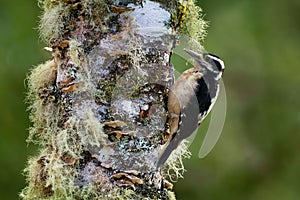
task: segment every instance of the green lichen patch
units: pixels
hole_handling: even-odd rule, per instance
[[[185,35],[198,42],[202,41],[206,35],[206,30],[207,24],[202,18],[202,9],[198,6],[196,5],[194,0],[178,0],[178,4],[176,8],[171,15],[170,24],[173,29],[177,30],[181,33]]]
[[[51,90],[51,86],[55,85],[57,70],[57,65],[55,61],[51,60],[39,65],[39,66],[33,68],[27,78],[28,86],[28,90],[29,92],[27,98],[30,102],[38,98],[37,95],[44,96],[46,96],[46,94],[41,94],[42,90],[50,91]]]
[[[67,199],[64,197],[73,197],[73,192],[78,189],[74,184],[74,174],[71,163],[67,164],[55,152],[46,150],[41,152],[39,156],[31,158],[28,162],[28,167],[24,170],[27,175],[29,184],[22,192],[20,196],[24,199]]]
[[[191,154],[188,149],[188,143],[190,143],[186,140],[183,140],[177,149],[173,151],[166,163],[163,169],[163,173],[166,178],[173,182],[177,181],[179,178],[183,178],[183,174],[185,171],[185,169],[183,163],[183,159],[188,158],[190,158]]]
[[[28,88],[27,101],[30,105],[28,109],[30,110],[30,120],[32,121],[33,125],[29,130],[28,142],[33,142],[37,144],[45,145],[45,141],[47,141],[49,136],[48,133],[53,131],[49,126],[52,122],[51,117],[49,116],[53,116],[57,100],[56,81],[57,68],[57,64],[52,60],[33,68],[27,78]]]

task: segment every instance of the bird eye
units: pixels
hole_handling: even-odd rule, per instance
[[[205,58],[206,61],[214,66],[219,70],[217,71],[222,71],[223,73],[224,69],[224,64],[222,60],[221,61],[220,57],[216,56],[217,55],[211,54],[209,52]]]

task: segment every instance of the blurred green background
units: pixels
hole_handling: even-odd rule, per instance
[[[300,143],[300,80],[299,72],[300,46],[300,0],[294,0],[279,1],[273,0],[202,0],[198,2],[204,11],[206,20],[210,21],[210,25],[204,45],[208,51],[213,52],[222,57],[226,65],[224,80],[226,86],[228,109],[224,130],[219,141],[211,153],[205,158],[200,160],[197,155],[200,147],[200,136],[196,138],[191,147],[194,156],[189,160],[185,160],[187,171],[184,178],[175,183],[175,189],[178,199],[186,200],[190,199],[217,200],[253,200],[300,200],[300,156],[298,155]],[[40,11],[35,0],[18,1],[0,0],[0,161],[0,200],[18,199],[17,195],[25,185],[25,178],[21,175],[28,156],[33,155],[36,150],[32,144],[28,146],[25,141],[27,134],[27,129],[30,125],[24,102],[25,90],[24,80],[31,67],[49,59],[49,54],[42,51],[43,44],[39,41],[37,30]],[[205,129],[204,125],[200,131]]]
[[[17,1],[7,0],[0,0],[0,114],[0,200],[9,200],[18,199],[18,195],[21,189],[25,187],[25,178],[22,171],[25,166],[28,155],[34,155],[35,150],[33,145],[27,146],[25,140],[27,137],[27,130],[29,126],[28,114],[25,103],[25,77],[31,67],[45,61],[50,56],[42,51],[43,46],[42,42],[39,42],[37,29],[40,12],[36,0]]]

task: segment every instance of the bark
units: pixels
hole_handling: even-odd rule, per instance
[[[165,1],[105,0],[49,0],[40,2],[44,10],[41,20],[41,37],[50,45],[47,49],[52,52],[52,59],[36,67],[32,70],[28,79],[28,95],[33,125],[30,130],[29,141],[40,145],[40,154],[30,159],[26,168],[28,184],[20,196],[25,199],[175,199],[171,185],[165,178],[166,174],[156,168],[158,153],[167,138],[167,99],[168,89],[174,83],[173,73],[174,69],[170,62],[171,53],[176,43],[179,29],[190,31],[194,30],[183,23],[186,13],[182,11],[181,1]],[[178,170],[174,164],[172,169],[178,174]],[[202,22],[198,16],[196,22]],[[198,34],[195,39],[201,39]]]

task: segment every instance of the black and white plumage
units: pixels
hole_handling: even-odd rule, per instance
[[[170,127],[170,135],[159,155],[159,159],[157,164],[157,168],[162,167],[170,155],[178,146],[182,140],[190,136],[197,128],[208,114],[215,103],[219,90],[219,83],[225,67],[223,61],[218,57],[212,54],[208,53],[199,54],[193,51],[185,49],[185,50],[194,60],[194,67],[187,70],[176,80],[168,95],[168,123]]]

